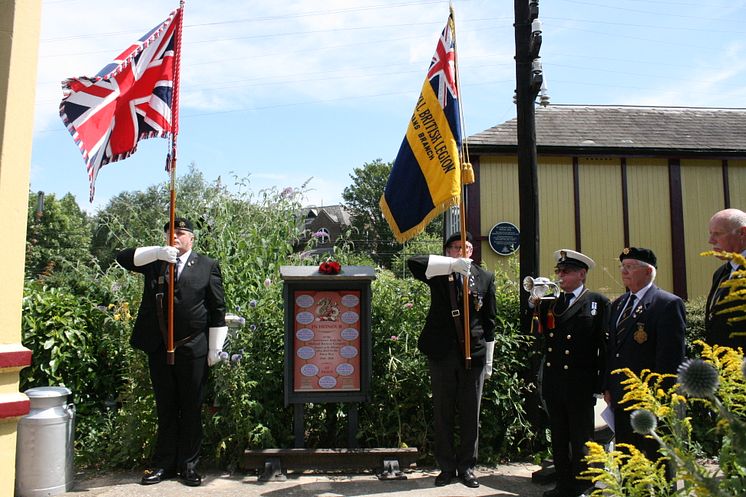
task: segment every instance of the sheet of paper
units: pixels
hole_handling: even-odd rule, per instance
[[[608,405],[601,413],[602,418],[607,424],[612,431],[615,431],[614,418],[613,412],[611,408]]]

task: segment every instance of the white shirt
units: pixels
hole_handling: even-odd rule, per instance
[[[574,301],[577,298],[581,295],[584,290],[584,284],[582,284],[572,292],[565,292],[568,294],[569,298],[567,302],[567,306],[569,307]]]
[[[730,265],[730,271],[731,275],[739,266],[734,260],[729,260],[731,261],[728,261]],[[746,258],[746,251],[745,249],[742,253],[741,251],[741,256]]]
[[[191,253],[191,249],[183,254],[177,256],[178,260],[178,261],[175,268],[176,274],[176,279],[177,281],[180,276],[180,274],[189,257]]]
[[[631,295],[635,295],[635,300],[634,305],[637,306],[642,300],[647,291],[652,287],[653,283],[652,280],[650,283],[641,289],[636,292],[631,292]],[[621,310],[617,319],[617,326],[620,319],[629,304],[629,296],[624,306]]]

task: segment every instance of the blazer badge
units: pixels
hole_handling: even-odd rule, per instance
[[[642,344],[648,340],[648,335],[645,329],[645,323],[637,323],[637,329],[634,333],[633,338],[638,344]]]

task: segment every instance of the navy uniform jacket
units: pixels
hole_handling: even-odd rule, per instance
[[[569,382],[582,391],[582,395],[590,399],[593,393],[601,393],[602,383],[605,371],[607,329],[609,318],[610,300],[599,293],[586,290],[573,301],[571,306],[563,312],[555,314],[555,328],[551,330],[544,326],[544,346],[545,358],[542,384],[545,389],[556,381]],[[554,303],[544,300],[541,306],[541,313],[545,323],[547,310]]]
[[[654,372],[676,374],[677,368],[684,361],[685,347],[685,310],[683,302],[680,298],[653,285],[645,294],[642,300],[637,302],[631,316],[627,320],[626,325],[617,337],[616,322],[629,295],[629,291],[613,302],[610,316],[605,388],[610,390],[612,401],[615,405],[623,399],[624,387],[620,383],[627,377],[622,374],[611,374],[615,369],[628,368],[638,375],[644,368]]]
[[[427,280],[425,273],[428,263],[429,255],[411,257],[408,261],[408,266],[414,277],[429,286],[431,295],[430,306],[424,327],[418,341],[418,349],[430,358],[435,359],[443,357],[452,349],[460,350],[454,320],[451,314],[451,303],[448,276],[436,276]],[[486,342],[494,341],[496,318],[496,304],[494,274],[472,263],[470,274],[470,333],[471,355],[473,363],[478,364],[484,363]],[[459,309],[462,310],[463,300],[459,294],[457,297]],[[480,310],[475,310],[480,297],[482,304]]]
[[[724,306],[718,305],[714,302],[717,291],[721,282],[729,277],[731,269],[730,261],[718,268],[713,275],[712,285],[707,299],[705,321],[705,341],[711,345],[716,345],[727,346],[732,348],[741,347],[746,351],[746,321],[739,321],[732,323],[728,323],[728,319],[737,315],[732,313],[716,314],[716,312],[739,304],[737,301]],[[730,336],[732,333],[744,333],[745,334]]]
[[[186,343],[176,348],[176,353],[192,357],[206,356],[208,349],[208,328],[225,326],[225,310],[224,295],[221,272],[217,261],[192,251],[179,276],[174,293],[174,342],[191,337]],[[130,342],[133,347],[149,353],[154,352],[164,345],[163,335],[159,326],[156,308],[156,293],[163,291],[164,320],[167,320],[167,285],[163,285],[161,290],[158,280],[161,275],[168,276],[168,264],[160,260],[143,266],[135,266],[133,261],[135,249],[130,248],[117,253],[117,262],[126,269],[143,274],[145,278],[142,299]]]

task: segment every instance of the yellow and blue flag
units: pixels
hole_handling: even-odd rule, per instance
[[[431,220],[449,207],[459,204],[461,190],[460,163],[461,132],[459,98],[456,75],[456,56],[453,18],[451,14],[440,37],[418,100],[379,204],[397,240],[403,242],[415,236],[423,230]]]

